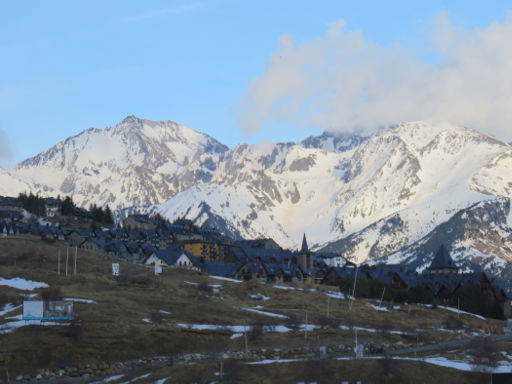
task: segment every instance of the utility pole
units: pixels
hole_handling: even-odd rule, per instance
[[[74,275],[76,275],[77,267],[77,247],[75,247],[75,255],[74,270]]]
[[[306,314],[305,321],[305,339],[307,339],[308,325],[308,312],[309,311],[305,310]]]
[[[246,355],[248,353],[248,349],[247,332],[247,326],[245,322],[244,333],[245,349],[245,351]]]
[[[384,287],[383,290],[379,304],[379,307],[381,307],[383,299],[385,293],[386,287]]]
[[[66,276],[68,276],[68,266],[69,252],[69,248],[67,248],[66,263]]]
[[[355,329],[355,344],[354,351],[356,355],[356,359],[357,357],[357,349],[358,345],[357,334],[357,329]]]
[[[223,358],[221,353],[220,362],[220,373],[219,378],[220,376],[220,383],[224,382],[223,381]]]
[[[352,298],[355,299],[355,292],[357,279],[358,267],[357,265],[355,273],[353,289],[352,290],[352,294],[350,298],[349,296],[349,310],[353,309],[352,308],[352,302],[353,302]]]

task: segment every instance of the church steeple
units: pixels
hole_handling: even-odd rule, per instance
[[[301,250],[297,253],[296,254],[296,260],[297,264],[301,267],[303,271],[310,270],[312,270],[314,266],[313,254],[309,250],[307,242],[305,232],[303,236],[303,237]]]
[[[310,253],[308,247],[305,233],[304,232],[303,237],[301,251],[299,251],[303,254],[307,254]]]

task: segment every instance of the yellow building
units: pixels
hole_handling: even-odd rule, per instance
[[[220,248],[216,243],[197,240],[192,240],[190,241],[185,241],[182,245],[185,250],[191,253],[195,256],[199,257],[203,257],[207,261],[220,261]]]

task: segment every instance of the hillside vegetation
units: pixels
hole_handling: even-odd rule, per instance
[[[337,357],[352,356],[357,331],[358,343],[376,343],[389,352],[410,347],[422,346],[481,335],[501,333],[504,323],[496,320],[482,319],[470,314],[458,315],[446,309],[372,302],[356,299],[349,310],[350,302],[341,291],[332,291],[332,287],[309,285],[263,285],[256,281],[240,282],[220,280],[198,272],[176,269],[166,269],[157,277],[150,268],[78,250],[76,275],[74,269],[74,249],[70,251],[68,276],[65,275],[66,249],[57,244],[44,242],[36,237],[0,238],[0,301],[0,381],[24,375],[27,380],[42,370],[57,372],[60,367],[64,375],[78,375],[79,369],[95,377],[122,374],[124,378],[152,372],[151,376],[136,382],[154,382],[157,378],[174,377],[173,382],[210,382],[215,380],[221,357],[225,359],[224,381],[241,382],[275,382],[280,378],[287,382],[306,381],[331,382],[389,376],[389,382],[405,382],[409,376],[407,368],[424,370],[424,383],[433,377],[457,377],[461,383],[475,377],[449,368],[442,368],[416,361],[374,360],[333,360]],[[75,320],[66,325],[26,325],[21,319],[21,308],[15,308],[27,297],[34,294],[33,299],[74,298]],[[49,285],[30,291],[7,286],[5,282],[20,278]],[[269,358],[308,359],[299,363],[260,365],[244,364]],[[452,348],[448,351],[435,351],[453,359],[465,355],[465,348]],[[111,262],[120,262],[120,277],[111,275]],[[57,274],[59,246],[61,250],[61,274]],[[512,351],[508,342],[504,341],[500,351]]]

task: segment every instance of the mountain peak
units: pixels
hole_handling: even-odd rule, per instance
[[[141,119],[134,115],[128,115],[119,123],[122,124],[126,124],[139,122]]]

